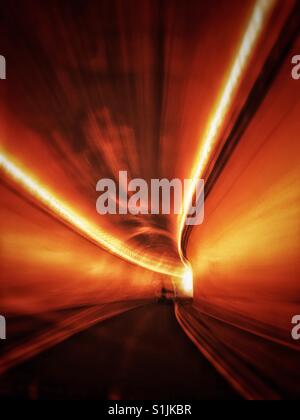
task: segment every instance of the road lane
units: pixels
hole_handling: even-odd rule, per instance
[[[173,305],[152,304],[131,311],[99,324],[73,337],[3,375],[0,381],[0,397],[12,396],[19,398],[42,399],[152,399],[235,399],[239,397],[186,337],[176,321]]]

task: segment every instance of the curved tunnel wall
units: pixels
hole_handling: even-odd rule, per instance
[[[187,253],[194,270],[195,292],[194,317],[204,323],[208,331],[203,339],[206,344],[212,327],[215,341],[209,350],[219,351],[224,347],[232,350],[237,358],[228,362],[230,372],[234,377],[234,364],[244,363],[244,371],[237,381],[243,384],[248,374],[246,394],[251,396],[254,388],[256,396],[268,395],[275,396],[295,392],[295,386],[299,380],[300,369],[295,371],[299,350],[291,338],[291,318],[300,311],[300,265],[299,261],[300,241],[300,192],[299,188],[300,172],[299,160],[300,106],[299,86],[290,76],[290,68],[288,60],[283,67],[272,88],[230,159],[207,199],[205,223],[193,230],[188,244]],[[258,374],[256,379],[248,380],[252,370]],[[216,354],[216,363],[224,365]],[[259,376],[265,385],[260,389]]]

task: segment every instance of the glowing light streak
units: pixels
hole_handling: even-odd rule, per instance
[[[192,181],[190,189],[186,195],[183,209],[181,217],[179,221],[178,240],[178,248],[181,255],[181,241],[188,210],[192,201],[196,185],[197,180],[203,177],[204,170],[209,160],[213,149],[216,144],[219,132],[231,104],[232,99],[241,80],[242,75],[247,66],[253,50],[263,29],[266,20],[276,0],[257,0],[256,2],[247,27],[232,66],[230,70],[221,95],[217,103],[214,114],[208,124],[201,147],[196,158],[196,164],[191,177]]]
[[[156,261],[144,255],[139,254],[132,249],[125,247],[122,242],[88,221],[85,217],[79,214],[68,204],[58,197],[51,191],[39,180],[20,165],[14,162],[6,153],[1,151],[0,156],[0,168],[6,176],[25,191],[41,205],[52,213],[58,218],[74,228],[87,238],[91,240],[96,244],[105,249],[109,252],[118,256],[125,260],[143,267],[149,270],[168,275],[180,277],[182,276],[183,269],[180,265],[176,266],[172,266],[161,261]]]
[[[181,242],[188,210],[193,199],[194,192],[196,187],[197,180],[203,177],[205,167],[209,161],[212,151],[217,142],[219,131],[230,107],[234,95],[241,80],[243,72],[246,68],[254,48],[264,27],[264,24],[276,0],[257,0],[256,2],[247,27],[225,84],[220,97],[216,104],[215,111],[208,124],[196,161],[197,162],[190,178],[192,179],[191,186],[185,197],[182,213],[179,220],[178,239],[178,247],[179,253],[187,271],[182,280],[182,287],[188,294],[193,286],[189,282],[193,282],[192,277],[189,273],[189,268],[182,253]]]

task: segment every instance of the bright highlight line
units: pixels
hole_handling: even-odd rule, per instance
[[[277,0],[257,0],[250,18],[250,20],[240,45],[236,56],[230,71],[219,101],[216,106],[216,110],[208,125],[204,139],[201,143],[203,145],[199,151],[196,161],[197,163],[191,177],[191,187],[185,196],[184,206],[181,217],[179,221],[178,240],[178,246],[179,252],[182,258],[181,241],[187,215],[187,211],[190,207],[196,186],[197,180],[203,178],[204,170],[209,160],[213,148],[216,144],[219,131],[231,104],[235,92],[241,80],[242,75],[246,68],[253,50],[262,32],[266,20],[276,1]]]
[[[121,242],[90,222],[80,215],[33,176],[23,169],[10,158],[5,152],[0,152],[0,168],[6,176],[14,182],[31,196],[37,200],[41,205],[52,212],[55,216],[78,230],[81,234],[109,252],[116,255],[121,258],[142,267],[159,273],[173,276],[182,277],[184,268],[179,266],[178,267],[169,265],[162,262],[153,260],[146,256],[139,254],[133,250],[126,247]]]

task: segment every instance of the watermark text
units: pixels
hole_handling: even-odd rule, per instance
[[[293,79],[295,80],[299,80],[300,78],[300,55],[295,55],[294,57],[293,55],[291,62],[293,65],[293,66],[291,74]]]
[[[102,193],[97,200],[96,205],[97,212],[101,215],[107,214],[114,215],[118,214],[123,215],[129,214],[136,215],[145,215],[174,214],[178,215],[183,213],[187,215],[186,220],[186,225],[198,225],[204,222],[204,180],[193,181],[187,178],[183,182],[179,179],[152,179],[150,183],[143,179],[139,178],[135,178],[128,182],[128,176],[127,171],[119,171],[119,188],[117,188],[116,182],[111,179],[102,179],[97,182],[96,190]],[[194,192],[193,203],[187,203],[185,199],[192,189]]]
[[[6,340],[6,320],[4,316],[0,315],[0,340]]]
[[[0,78],[1,80],[5,80],[6,78],[6,60],[4,56],[2,55],[0,55]]]
[[[293,329],[292,327],[292,332],[291,334],[293,339],[296,340],[300,340],[300,315],[295,315],[292,319],[292,325],[294,325]]]

